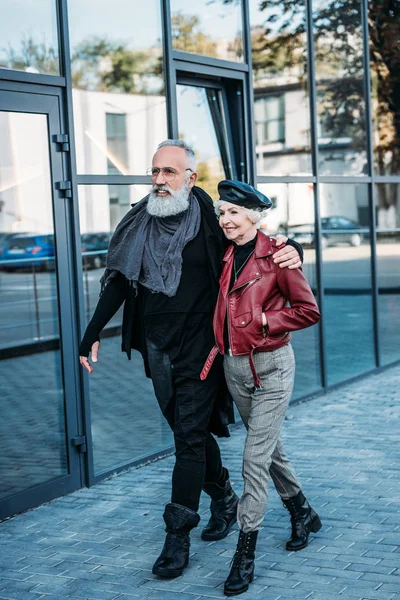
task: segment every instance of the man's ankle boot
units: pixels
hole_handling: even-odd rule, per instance
[[[187,565],[189,561],[190,537],[190,531],[199,524],[200,517],[198,513],[184,506],[173,503],[165,505],[164,518],[167,533],[163,549],[160,555],[153,565],[152,571],[154,575],[165,578],[175,578],[180,576]]]
[[[255,553],[258,531],[253,531],[246,533],[240,530],[236,551],[231,564],[231,569],[224,585],[224,595],[229,596],[238,595],[248,590],[250,584],[254,578],[254,567]]]
[[[305,548],[308,544],[308,538],[311,532],[316,533],[321,529],[322,524],[318,515],[309,504],[301,490],[300,490],[296,496],[286,499],[281,499],[289,512],[291,517],[292,534],[290,539],[286,544],[287,551],[297,551]]]
[[[228,479],[223,486],[213,483],[205,483],[202,488],[211,498],[211,502],[210,506],[211,516],[208,523],[202,531],[201,538],[206,541],[216,541],[225,538],[228,534],[231,528],[236,521],[237,511],[237,507],[239,499],[233,490]]]

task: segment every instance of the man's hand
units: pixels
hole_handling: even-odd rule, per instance
[[[91,350],[91,358],[92,362],[97,362],[98,358],[98,354],[100,345],[100,341],[97,341],[92,345]],[[90,375],[94,370],[90,363],[88,358],[83,356],[79,356],[80,364],[87,370]]]
[[[300,268],[302,264],[299,255],[298,251],[292,246],[285,246],[281,249],[273,254],[274,263],[278,264],[280,268],[286,268],[293,269]],[[276,235],[276,241],[278,245],[285,244],[288,238],[282,235]]]

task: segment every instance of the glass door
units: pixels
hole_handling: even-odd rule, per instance
[[[56,136],[61,135],[59,96],[24,93],[10,90],[0,92],[0,385],[1,389],[0,450],[0,519],[82,486],[79,447],[76,395],[71,374],[71,356],[62,349],[71,346],[72,316],[70,270],[68,254],[65,196],[63,166],[63,147]]]

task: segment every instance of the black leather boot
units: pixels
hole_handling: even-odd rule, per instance
[[[202,531],[201,538],[206,541],[216,541],[225,538],[228,534],[231,528],[236,521],[237,509],[239,498],[233,490],[228,479],[222,487],[215,483],[205,483],[203,489],[211,498],[211,502],[210,506],[211,516],[208,523]]]
[[[184,506],[173,503],[165,505],[164,518],[167,533],[163,549],[160,555],[153,565],[152,571],[154,575],[165,578],[175,578],[180,576],[187,565],[189,561],[190,537],[190,531],[199,524],[200,517],[198,513]]]
[[[292,532],[290,540],[286,544],[287,551],[297,551],[305,548],[308,544],[308,538],[311,532],[315,533],[319,531],[322,525],[319,516],[312,508],[300,490],[297,495],[288,499],[281,499],[291,515],[291,520]]]
[[[229,596],[238,595],[247,591],[254,578],[254,567],[255,551],[258,531],[253,531],[246,533],[240,530],[236,551],[232,560],[230,573],[224,584],[224,595]]]

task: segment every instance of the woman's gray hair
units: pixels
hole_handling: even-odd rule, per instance
[[[248,216],[252,223],[256,224],[259,226],[262,219],[266,217],[268,213],[268,209],[260,209],[260,210],[241,207],[244,211],[247,216]],[[222,200],[218,200],[214,202],[214,209],[218,219],[220,216],[220,206],[226,201]]]
[[[176,147],[183,149],[186,153],[188,161],[188,167],[195,173],[197,165],[196,156],[191,146],[188,145],[184,140],[178,139],[168,139],[158,144],[157,150],[163,147],[169,147],[167,146]]]

